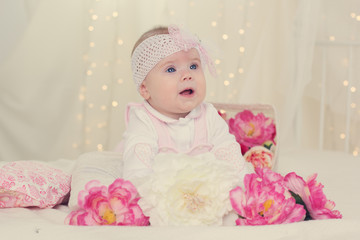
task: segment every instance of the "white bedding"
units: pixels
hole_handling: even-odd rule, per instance
[[[51,209],[20,208],[0,209],[0,233],[1,239],[92,239],[196,239],[278,239],[284,240],[289,239],[360,239],[360,190],[358,186],[360,179],[358,172],[360,165],[359,159],[342,153],[333,152],[301,151],[294,151],[280,152],[278,170],[281,174],[293,171],[304,177],[316,172],[319,174],[317,179],[325,186],[324,191],[327,197],[337,203],[335,208],[343,214],[343,219],[337,220],[316,220],[289,224],[265,226],[229,227],[111,227],[107,226],[91,227],[68,226],[63,224],[64,219],[71,210],[64,204]],[[70,169],[75,162],[62,160],[62,166],[56,163],[58,167]]]

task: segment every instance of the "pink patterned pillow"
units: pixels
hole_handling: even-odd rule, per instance
[[[71,180],[71,176],[65,173],[61,170],[50,167],[42,163],[34,161],[16,161],[14,162],[10,162],[4,165],[0,169],[0,208],[19,207],[26,207],[35,206],[41,208],[45,208],[52,207],[62,202],[64,198],[70,191]]]

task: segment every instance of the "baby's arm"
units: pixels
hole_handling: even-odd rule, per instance
[[[212,104],[207,104],[207,112],[209,135],[209,139],[213,146],[212,152],[214,153],[217,159],[221,160],[226,161],[233,165],[243,177],[248,172],[245,166],[245,160],[241,153],[240,145],[236,141],[234,135],[230,134],[228,126],[224,119],[220,116],[215,108]]]
[[[132,180],[146,176],[152,172],[152,162],[155,155],[158,150],[157,143],[157,135],[151,120],[143,108],[139,107],[132,107],[129,112],[129,119],[127,129],[124,135],[124,150],[123,157],[124,161],[123,170],[123,177],[128,180]]]

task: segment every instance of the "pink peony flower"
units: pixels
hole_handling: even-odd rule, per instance
[[[255,115],[249,110],[245,110],[236,114],[235,118],[230,118],[228,122],[229,126],[229,131],[235,136],[237,141],[241,146],[243,155],[250,147],[261,145],[265,142],[270,140],[274,142],[274,139],[276,135],[276,130],[275,125],[273,119],[266,117],[263,113],[259,113]]]
[[[310,216],[310,219],[323,219],[342,218],[341,213],[337,210],[333,210],[336,204],[332,201],[328,200],[322,190],[324,186],[316,181],[317,174],[314,174],[307,179],[305,182],[304,179],[292,172],[285,176],[285,183],[289,190],[296,194],[301,198],[305,205]]]
[[[78,204],[80,209],[72,212],[68,215],[65,221],[67,224],[74,225],[131,225],[142,226],[149,225],[148,217],[144,216],[142,211],[137,202],[139,201],[138,192],[131,182],[118,178],[108,187],[101,185],[99,181],[95,180],[88,182],[85,186],[85,190],[80,191],[78,198]]]
[[[237,213],[239,217],[236,221],[236,225],[262,225],[288,223],[301,221],[305,218],[306,212],[302,205],[296,204],[295,200],[288,191],[284,184],[284,178],[279,174],[274,172],[267,168],[256,168],[256,174],[247,174],[244,179],[244,189],[241,187],[237,187],[230,191],[230,200],[233,208]]]
[[[262,146],[256,146],[254,147],[253,147],[245,153],[244,157],[246,161],[252,163],[253,167],[256,168],[262,168],[266,167],[272,169],[273,165],[273,155],[274,155],[271,151],[266,148]]]

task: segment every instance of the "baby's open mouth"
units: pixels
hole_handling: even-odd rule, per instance
[[[191,95],[195,92],[194,91],[193,89],[186,89],[182,91],[181,90],[180,95]]]

